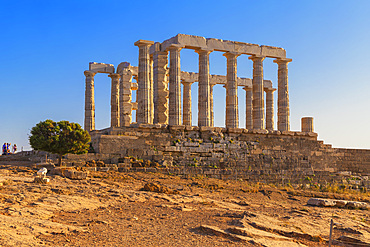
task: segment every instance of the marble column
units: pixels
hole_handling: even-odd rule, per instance
[[[273,95],[276,90],[277,89],[271,88],[267,89],[265,89],[266,95],[266,129],[270,131],[272,131],[274,128],[274,97]]]
[[[180,45],[174,44],[168,48],[170,52],[170,62],[169,85],[169,125],[181,125],[181,84],[180,86],[181,80],[181,76],[180,55],[180,51],[184,47]]]
[[[94,77],[96,73],[95,73],[91,71],[84,71],[84,74],[86,78],[85,81],[85,115],[84,128],[86,131],[90,131],[95,130],[95,109],[94,88]]]
[[[213,93],[213,87],[217,84],[211,84],[210,87],[210,109],[211,121],[210,126],[214,127],[214,108]]]
[[[313,117],[303,117],[301,120],[301,131],[304,132],[314,132],[313,121]]]
[[[155,50],[153,54],[153,90],[154,112],[154,123],[163,124],[168,124],[168,81],[167,77],[168,69],[167,67],[168,63],[168,51],[162,52],[160,50],[160,43],[156,42],[154,45]]]
[[[142,123],[146,124],[150,123],[150,83],[150,59],[149,50],[150,46],[155,43],[152,41],[140,40],[135,42],[135,46],[139,46],[139,56],[138,79],[138,89],[137,96],[138,108],[136,116],[137,123]]]
[[[245,87],[243,88],[246,92],[246,129],[250,129],[249,130],[253,129],[253,95],[252,88],[250,87]]]
[[[280,59],[275,59],[273,62],[278,64],[278,130],[281,131],[289,131],[290,129],[290,117],[289,100],[288,77],[288,66],[287,68],[288,63],[292,61],[292,59],[286,58],[278,58]]]
[[[238,111],[238,107],[237,84],[237,58],[240,54],[239,53],[231,52],[226,52],[228,53],[224,53],[224,55],[227,59],[227,72],[226,95],[226,127],[229,128],[238,128],[239,126]]]
[[[191,109],[192,105],[191,98],[191,86],[193,83],[194,82],[190,82],[182,81],[183,87],[183,125],[190,126],[192,126],[192,113]]]
[[[253,77],[252,81],[253,99],[253,129],[264,129],[264,99],[263,76],[263,61],[265,57],[261,56],[254,55],[249,57],[253,62]]]
[[[132,78],[132,73],[129,69],[125,69],[122,74],[121,76],[120,85],[120,125],[121,127],[126,126],[130,126],[130,125],[132,121],[132,92],[131,88]]]
[[[120,75],[118,74],[110,74],[109,76],[111,79],[111,127],[119,127],[120,122],[119,117],[120,119],[119,97],[119,87]]]
[[[150,75],[149,92],[149,102],[150,108],[149,106],[150,112],[149,110],[150,116],[149,120],[150,119],[149,123],[153,124],[154,116],[154,103],[153,99],[154,95],[153,88],[153,56],[150,56]]]
[[[198,78],[199,76],[198,83],[198,126],[211,126],[210,101],[210,91],[209,58],[209,54],[214,50],[204,49],[195,50],[199,55],[199,71]]]

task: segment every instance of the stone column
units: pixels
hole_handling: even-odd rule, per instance
[[[301,131],[304,132],[314,132],[313,121],[313,117],[303,117],[301,120]]]
[[[95,110],[94,89],[94,77],[96,73],[89,71],[84,71],[84,75],[86,76],[85,83],[85,115],[84,128],[85,130],[91,132],[89,131],[95,130]]]
[[[167,77],[168,69],[167,67],[168,63],[168,51],[161,52],[159,48],[160,44],[158,42],[153,45],[155,50],[153,56],[153,90],[154,112],[154,123],[164,124],[168,124],[168,81]]]
[[[198,78],[199,76],[198,83],[198,126],[211,126],[210,101],[210,93],[209,58],[209,54],[213,51],[208,49],[199,49],[195,51],[199,54],[199,71]]]
[[[253,99],[253,95],[252,88],[248,87],[246,87],[242,88],[246,91],[246,129],[250,129],[249,130],[253,129],[253,104],[252,106]]]
[[[149,86],[150,86],[149,93],[150,99],[149,97],[149,102],[150,108],[149,106],[150,112],[150,121],[149,123],[153,124],[154,116],[154,103],[153,80],[153,56],[150,56],[150,82]]]
[[[292,61],[292,59],[284,58],[280,58],[273,61],[278,64],[278,130],[283,131],[289,131],[290,129],[290,116],[289,101],[288,78],[288,66],[287,68],[288,63]]]
[[[248,58],[253,61],[253,77],[252,81],[253,99],[253,129],[264,129],[264,99],[263,76],[263,61],[265,57],[261,56],[254,55]]]
[[[120,117],[119,98],[119,85],[120,75],[118,74],[111,74],[107,77],[111,77],[111,127],[119,127],[120,122],[119,117]]]
[[[139,47],[139,56],[138,79],[138,89],[137,96],[138,108],[136,116],[137,123],[142,123],[146,124],[150,123],[150,59],[149,50],[150,46],[155,43],[152,41],[140,40],[134,43],[134,45]]]
[[[132,98],[131,84],[132,82],[132,73],[129,69],[125,69],[122,74],[121,76],[120,87],[120,125],[121,127],[126,126],[130,126],[130,125],[132,121],[132,102],[131,104]]]
[[[210,87],[210,109],[211,121],[210,126],[214,127],[214,108],[213,93],[213,87],[217,84],[211,84]]]
[[[174,44],[169,47],[170,55],[170,62],[169,85],[169,125],[181,125],[181,87],[180,83],[181,79],[180,53],[183,46]]]
[[[226,52],[228,53],[224,53],[224,55],[227,59],[227,72],[226,95],[226,127],[229,128],[238,128],[239,126],[238,111],[238,107],[237,84],[237,58],[240,54],[239,53],[231,52]]]
[[[274,128],[274,98],[273,93],[277,90],[273,88],[268,88],[270,89],[265,89],[266,95],[266,129],[270,131],[272,131]]]
[[[193,83],[194,82],[190,82],[182,81],[183,87],[183,125],[190,126],[192,126],[192,113],[191,109],[192,105],[191,100],[191,86]]]

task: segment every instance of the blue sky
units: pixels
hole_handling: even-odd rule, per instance
[[[6,142],[17,143],[20,148],[29,149],[28,136],[30,129],[38,122],[46,119],[74,121],[83,125],[84,105],[84,70],[88,69],[88,62],[113,63],[116,67],[120,62],[127,61],[136,66],[138,50],[133,43],[140,39],[162,41],[180,33],[273,46],[283,47],[293,62],[289,64],[289,81],[292,130],[300,130],[300,119],[304,116],[312,116],[320,139],[337,147],[370,148],[370,48],[370,1],[363,0],[349,1],[334,0],[268,1],[121,1],[37,1],[10,1],[0,0],[0,16],[1,20],[0,39],[0,98],[2,105],[0,116],[0,143]],[[110,77],[98,74],[95,79],[96,91],[96,120],[98,129],[108,127],[110,123]],[[225,90],[219,86],[215,91],[215,125],[224,126]],[[184,49],[181,53],[181,70],[198,72],[197,53]],[[226,74],[226,59],[218,52],[212,52],[210,63],[211,74]],[[252,62],[244,55],[238,58],[238,77],[252,77]],[[264,62],[264,78],[272,81],[277,88],[277,65],[267,58]],[[240,127],[245,125],[244,91],[240,89]],[[196,112],[196,88],[194,84],[193,91],[193,112]],[[196,116],[192,116],[195,124]]]

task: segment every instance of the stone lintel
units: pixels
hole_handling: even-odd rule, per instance
[[[284,48],[270,46],[247,43],[243,42],[233,41],[211,38],[206,38],[199,36],[189,35],[183,34],[179,34],[166,40],[161,43],[161,51],[168,50],[168,47],[173,44],[177,44],[189,49],[210,49],[215,51],[226,52],[234,52],[242,54],[253,55],[257,55],[274,58],[286,58],[286,52]]]
[[[181,34],[177,34],[177,35],[161,43],[161,51],[165,51],[169,49],[167,48],[173,44],[177,44],[182,46],[186,48],[192,49],[203,48],[207,48],[206,40],[204,37],[191,35]]]
[[[139,40],[134,43],[135,46],[140,46],[138,47],[143,46],[150,46],[154,44],[154,41],[143,40]]]
[[[89,64],[89,70],[95,73],[114,73],[115,71],[114,65],[110,64],[101,63],[91,62]]]
[[[269,46],[263,45],[261,45],[261,54],[259,55],[272,58],[285,58],[286,56],[286,50],[282,48]]]

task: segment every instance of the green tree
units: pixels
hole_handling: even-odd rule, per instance
[[[59,155],[58,165],[61,165],[62,156],[68,153],[76,154],[80,154],[87,153],[89,149],[89,142],[91,141],[91,137],[87,131],[83,130],[79,124],[66,121],[55,122],[51,120],[46,120],[39,123],[31,129],[31,135],[29,136],[29,140],[30,144],[34,150],[40,150],[45,151]]]

